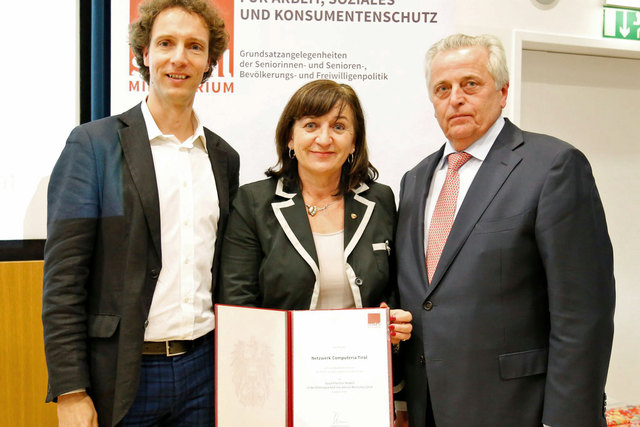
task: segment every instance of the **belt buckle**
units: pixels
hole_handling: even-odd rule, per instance
[[[172,353],[171,351],[171,347],[170,345],[171,341],[165,341],[166,355],[168,357],[170,357],[182,355],[186,353],[186,351]]]

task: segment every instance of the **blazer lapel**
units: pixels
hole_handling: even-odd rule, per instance
[[[147,224],[149,228],[153,243],[159,257],[161,258],[160,227],[160,211],[156,177],[151,149],[145,123],[141,110],[140,103],[137,106],[121,115],[120,119],[126,126],[119,130],[120,140],[125,160],[140,198]]]
[[[356,274],[352,267],[348,262],[349,257],[361,238],[366,228],[370,221],[376,203],[361,195],[370,188],[362,182],[358,187],[344,196],[345,201],[344,214],[344,260],[346,267],[346,274],[354,300],[355,308],[363,308],[362,296],[360,291],[360,287],[356,282]]]
[[[422,290],[428,283],[426,265],[426,249],[424,245],[424,241],[426,233],[425,226],[425,217],[426,201],[435,170],[444,152],[444,144],[440,150],[427,158],[425,163],[421,167],[416,170],[413,183],[405,182],[407,194],[410,195],[411,204],[410,208],[413,215],[409,218],[410,224],[406,229],[411,230],[419,230],[419,233],[411,233],[412,241],[407,243],[412,245],[416,261],[419,266],[421,277],[425,280],[419,284]],[[396,244],[406,244],[404,243],[396,242]],[[410,185],[413,185],[413,189],[411,189]]]
[[[207,148],[208,155],[212,166],[213,173],[215,178],[217,194],[219,202],[220,214],[220,219],[225,218],[229,212],[230,201],[228,177],[227,173],[228,169],[228,160],[227,153],[223,150],[219,148],[219,142],[217,137],[207,129],[205,129]]]
[[[522,159],[522,158],[513,151],[524,142],[522,135],[518,128],[505,119],[506,123],[476,175],[459,210],[441,256],[433,278],[428,290],[427,297],[439,283],[469,236],[478,221],[510,174]]]
[[[285,200],[278,202],[273,202],[272,207],[276,217],[286,236],[297,251],[312,269],[317,279],[318,273],[318,260],[312,233],[303,199],[297,189],[290,189],[296,192],[291,193],[288,189],[283,189],[283,181],[280,179],[277,184],[275,195]]]
[[[364,192],[370,187],[363,183],[347,195],[345,195],[344,224],[344,242],[345,246],[344,255],[345,262],[362,236],[368,224],[374,209],[376,203],[367,199],[360,194]]]

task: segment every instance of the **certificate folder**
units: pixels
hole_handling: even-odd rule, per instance
[[[285,427],[388,427],[393,426],[393,409],[390,340],[388,330],[388,309],[377,308],[365,309],[284,311],[221,305],[215,305],[216,355],[216,427],[242,426]]]

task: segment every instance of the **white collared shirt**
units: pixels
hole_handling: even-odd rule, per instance
[[[460,185],[454,218],[457,214],[462,203],[477,173],[505,123],[504,119],[501,115],[480,139],[476,141],[464,151],[472,156],[459,170]],[[448,167],[448,155],[456,151],[448,140],[444,148],[443,155],[438,164],[431,182],[426,202],[425,215],[424,245],[425,257],[428,243],[428,230],[438,197],[444,184]]]
[[[214,329],[214,319],[211,290],[212,282],[212,265],[220,210],[215,180],[207,151],[203,126],[195,113],[196,129],[193,135],[181,143],[174,135],[162,135],[145,102],[142,102],[142,110],[151,146],[159,196],[161,233],[162,268],[155,289],[145,332],[145,341],[155,341],[198,338]]]

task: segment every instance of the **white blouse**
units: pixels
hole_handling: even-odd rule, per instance
[[[355,302],[348,281],[344,256],[344,230],[338,232],[327,234],[313,233],[319,264],[319,284],[320,290],[316,309],[332,309],[355,308]]]

